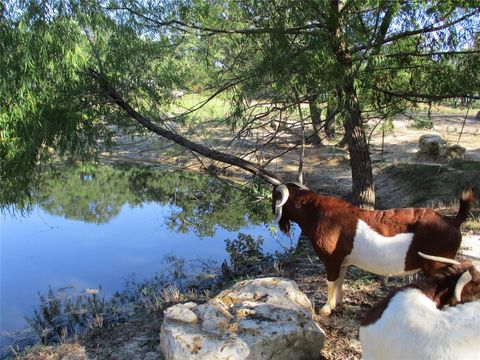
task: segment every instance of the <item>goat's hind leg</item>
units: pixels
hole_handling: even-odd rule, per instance
[[[336,281],[336,304],[341,304],[343,297],[344,293],[343,288],[343,284],[345,279],[346,273],[348,266],[342,266],[340,270],[339,276],[337,280]]]
[[[321,316],[329,316],[332,310],[336,308],[338,297],[339,295],[341,299],[342,293],[341,287],[345,276],[346,268],[344,272],[343,269],[338,266],[329,266],[325,264],[327,275],[327,302],[322,308],[320,312]]]

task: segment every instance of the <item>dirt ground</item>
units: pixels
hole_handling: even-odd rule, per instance
[[[466,179],[471,183],[480,185],[480,172],[478,168],[470,171],[454,168],[447,161],[418,159],[416,152],[418,139],[422,134],[441,134],[451,144],[456,144],[461,133],[459,144],[466,148],[465,160],[480,161],[480,120],[475,119],[476,110],[470,110],[470,115],[462,131],[464,115],[460,113],[433,114],[434,129],[425,130],[413,129],[411,119],[399,118],[394,121],[395,131],[385,134],[375,130],[371,137],[372,160],[374,168],[377,203],[381,208],[402,207],[425,203],[432,204],[447,213],[457,212],[455,201]],[[392,289],[408,282],[408,278],[386,279],[352,267],[348,270],[345,286],[346,290],[343,304],[328,318],[320,321],[327,334],[324,347],[318,358],[327,360],[340,359],[361,359],[361,348],[358,339],[359,321],[368,309],[386,295]],[[22,359],[146,359],[159,359],[159,332],[161,324],[161,315],[135,319],[112,330],[94,333],[86,339],[80,350],[76,344],[73,356],[46,357],[22,357]],[[312,189],[348,198],[351,187],[351,178],[348,153],[327,143],[325,147],[306,146],[305,183]],[[134,153],[131,142],[120,143],[115,152],[103,155],[105,161],[133,161],[165,167],[175,166],[195,170],[208,164],[207,160],[200,166],[196,158],[181,156],[179,151],[154,138],[138,141]],[[324,268],[308,245],[303,250],[286,260],[281,266],[282,276],[295,280],[301,289],[311,300],[317,312],[326,299],[326,292]],[[475,217],[464,230],[465,234],[461,256],[467,256],[480,263],[480,214],[477,207],[474,211]],[[270,164],[270,170],[277,172],[286,181],[296,180],[299,152],[289,153]],[[429,164],[435,169],[432,177],[422,176],[423,182],[411,182],[408,165]],[[436,174],[441,174],[444,179],[454,179],[442,188],[432,184]],[[279,152],[285,145],[277,144],[267,148],[264,152]],[[440,191],[442,196],[435,196],[432,191]],[[417,197],[421,192],[427,194],[425,198]],[[234,170],[229,168],[230,176]]]

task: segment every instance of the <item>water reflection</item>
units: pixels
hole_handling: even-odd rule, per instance
[[[187,259],[208,259],[220,262],[227,257],[224,240],[236,238],[239,232],[265,238],[264,250],[273,251],[279,247],[266,226],[271,218],[268,201],[257,201],[252,197],[212,178],[186,173],[174,172],[164,173],[142,168],[121,168],[105,167],[91,168],[69,167],[55,172],[45,179],[32,200],[32,210],[24,216],[5,214],[1,215],[1,331],[17,330],[26,325],[23,316],[31,314],[38,299],[38,292],[45,294],[50,285],[54,288],[73,286],[81,289],[102,287],[105,294],[109,295],[121,288],[126,277],[134,272],[138,278],[148,277],[162,270],[162,259],[168,254]]]
[[[256,201],[252,196],[214,178],[185,172],[162,172],[144,168],[133,167],[120,169],[104,166],[88,169],[73,167],[64,169],[45,180],[36,197],[41,208],[50,214],[97,224],[107,223],[119,214],[121,208],[126,204],[134,207],[146,202],[152,202],[172,208],[167,222],[170,230],[183,233],[194,232],[199,236],[213,236],[215,226],[234,231],[247,224],[259,224],[269,219],[269,203],[264,201]]]

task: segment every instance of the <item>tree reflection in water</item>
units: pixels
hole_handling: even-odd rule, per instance
[[[182,233],[193,232],[200,237],[213,236],[216,225],[232,232],[248,224],[259,224],[270,220],[269,201],[256,201],[252,191],[246,192],[233,187],[226,183],[212,177],[186,172],[166,172],[143,167],[121,167],[103,166],[93,167],[67,166],[46,175],[32,200],[50,214],[97,224],[107,223],[119,214],[122,207],[127,204],[135,208],[146,202],[155,202],[161,205],[171,206],[172,212],[167,218],[167,224],[170,230]]]

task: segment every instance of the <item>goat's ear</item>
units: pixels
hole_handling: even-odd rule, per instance
[[[464,286],[472,280],[472,276],[468,270],[461,275],[456,284],[454,292],[454,297],[456,301],[461,302],[461,294],[464,287]]]

